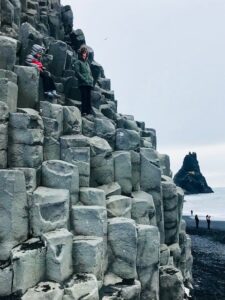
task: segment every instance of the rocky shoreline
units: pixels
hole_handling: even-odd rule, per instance
[[[193,271],[193,281],[194,291],[193,300],[225,300],[225,228],[225,222],[219,221],[218,222],[214,221],[212,225],[215,227],[210,230],[207,229],[205,224],[197,230],[195,227],[194,220],[190,219],[192,218],[185,217],[187,225],[187,233],[191,236],[192,246],[192,254],[194,259],[192,273]]]

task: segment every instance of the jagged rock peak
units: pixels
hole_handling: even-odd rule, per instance
[[[193,153],[189,152],[189,154],[185,156],[181,169],[176,173],[174,177],[174,181],[177,185],[183,189],[186,194],[208,193],[212,193],[213,191],[211,187],[209,187],[204,176],[202,174],[200,170],[199,163],[197,159],[197,155],[194,151]]]

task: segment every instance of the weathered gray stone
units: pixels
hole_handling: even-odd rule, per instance
[[[75,235],[90,236],[95,236],[102,237],[106,236],[107,232],[107,217],[106,208],[105,208],[101,206],[73,206],[72,209],[72,221],[74,233]]]
[[[12,268],[11,266],[7,266],[5,267],[1,267],[0,270],[0,297],[2,297],[4,299],[3,297],[11,295],[12,291],[12,283],[13,275]]]
[[[169,263],[170,251],[169,247],[165,244],[161,244],[160,247],[160,266],[163,266],[168,264]]]
[[[140,153],[138,153],[135,151],[131,150],[130,153],[131,157],[132,171],[132,189],[133,191],[137,191],[140,190]]]
[[[17,107],[18,91],[18,86],[13,82],[12,82],[5,78],[1,78],[3,79],[0,79],[0,101],[6,104],[9,112],[15,112]]]
[[[44,125],[44,133],[45,137],[51,137],[57,140],[58,139],[59,139],[62,133],[60,130],[60,127],[58,121],[54,119],[43,117],[42,117]]]
[[[119,195],[115,195],[107,198],[106,202],[107,212],[108,218],[121,217],[127,218],[131,218],[131,198]]]
[[[63,106],[58,104],[53,104],[49,102],[45,101],[41,101],[40,103],[41,113],[42,116],[48,118],[56,120],[58,124],[59,129],[58,129],[62,134],[63,130]]]
[[[63,72],[65,69],[67,53],[67,44],[62,41],[57,40],[52,42],[49,47],[49,54],[53,55],[53,60],[50,66],[50,70],[53,75],[58,76],[62,76]]]
[[[10,81],[16,84],[17,84],[17,75],[13,72],[9,70],[1,69],[0,70],[0,78],[6,78]]]
[[[46,276],[48,280],[56,281],[60,283],[67,279],[71,276],[73,272],[72,261],[72,250],[73,236],[70,232],[65,229],[60,229],[55,231],[54,231],[43,234],[43,239],[46,243],[47,248],[46,259]]]
[[[153,198],[151,195],[142,191],[137,191],[132,193],[133,198],[132,201],[132,205],[131,218],[135,220],[137,224],[150,225],[156,225],[156,213]]]
[[[58,283],[46,281],[45,282],[41,282],[36,286],[32,288],[31,288],[23,295],[21,299],[24,300],[52,300],[50,299],[59,300],[63,300],[63,297],[64,291],[59,283]]]
[[[27,192],[33,192],[36,188],[39,181],[40,173],[39,175],[40,169],[28,168],[15,168],[18,170],[23,172],[25,177],[26,188]]]
[[[89,142],[89,138],[86,136],[78,134],[74,135],[70,135],[62,136],[60,139],[61,149],[64,149],[78,147],[88,147],[90,145]]]
[[[91,274],[81,274],[77,275],[74,275],[70,281],[66,283],[66,287],[65,285],[63,300],[77,300],[81,299],[88,300],[99,300],[98,288],[98,284],[97,280],[95,276]]]
[[[106,300],[140,300],[141,286],[140,282],[138,280],[134,280],[134,283],[129,285],[127,285],[124,283],[119,283],[114,285],[110,285],[110,286],[106,288],[106,292],[107,296],[105,296],[101,299]]]
[[[8,143],[8,123],[0,123],[0,151],[5,150],[7,149]]]
[[[159,264],[160,242],[160,238],[158,228],[154,226],[144,225],[137,225],[137,267],[138,279],[140,280],[142,288],[141,293],[141,300],[147,300],[149,299],[154,300],[159,299]]]
[[[77,203],[79,197],[78,192],[79,194],[79,176],[78,167],[72,164],[70,164],[66,162],[58,160],[51,160],[43,162],[42,167],[42,182],[43,186],[49,187],[51,188],[68,189],[70,192],[71,205],[73,205]]]
[[[184,282],[192,282],[192,271],[193,257],[191,251],[191,247],[192,245],[190,236],[188,235],[183,231],[181,231],[179,235],[179,245],[181,250],[180,261],[180,269],[182,273],[184,280]]]
[[[67,226],[69,215],[69,191],[64,189],[55,189],[44,187],[38,187],[33,194],[31,206],[30,211],[30,216],[31,220],[30,221],[31,231],[34,236],[39,236],[43,233],[61,228],[67,228]]]
[[[135,150],[139,148],[140,142],[140,134],[133,130],[121,129],[117,129],[116,134],[116,150]]]
[[[169,247],[170,251],[170,256],[174,257],[173,258],[174,266],[179,269],[180,269],[181,252],[181,251],[180,247],[178,243],[174,243],[175,244],[171,244]]]
[[[12,70],[14,65],[15,65],[16,61],[17,42],[16,40],[9,37],[4,36],[0,36],[0,69]]]
[[[137,244],[137,234],[135,224],[133,220],[125,218],[111,218],[108,223],[108,248],[109,262],[108,271],[111,272],[124,279],[134,279],[136,276],[136,266]]]
[[[1,204],[0,209],[0,260],[7,260],[10,254],[10,250],[16,245],[21,242],[27,239],[28,229],[28,222],[27,201],[25,181],[24,175],[21,171],[13,170],[0,170],[0,200]]]
[[[40,129],[25,129],[27,130],[14,128],[9,127],[9,143],[14,144],[36,145],[43,145],[44,137],[44,131]]]
[[[104,191],[107,198],[108,197],[114,195],[121,195],[121,189],[120,185],[117,182],[113,182],[105,185],[98,186],[98,189],[100,189]]]
[[[179,234],[179,224],[178,203],[178,199],[176,186],[174,183],[168,182],[162,182],[163,199],[164,215],[165,238],[165,244],[170,245],[178,242]]]
[[[79,202],[81,205],[85,205],[89,206],[94,205],[106,207],[105,193],[103,190],[95,188],[85,187],[81,187],[80,190],[79,198]]]
[[[183,300],[184,296],[184,293],[183,278],[180,271],[174,267],[170,266],[164,266],[160,267],[160,300]]]
[[[7,168],[7,151],[3,150],[0,150],[0,169],[4,169]]]
[[[9,110],[8,105],[4,102],[0,101],[0,122],[6,122],[8,120],[9,114]]]
[[[95,118],[95,123],[94,121],[95,127],[95,134],[98,136],[107,140],[111,147],[114,148],[115,140],[115,135],[116,131],[115,126],[108,118],[104,118],[100,119],[101,118]]]
[[[8,165],[11,167],[20,167],[35,168],[40,166],[43,160],[43,147],[38,145],[34,145],[16,144],[9,144],[8,151]]]
[[[125,129],[132,130],[139,132],[140,130],[137,125],[137,124],[134,120],[130,120],[125,117],[126,116],[121,116],[121,117],[117,119],[117,128],[121,128]]]
[[[93,137],[89,139],[90,143],[91,157],[91,186],[95,186],[107,184],[112,183],[114,180],[114,164],[112,156],[112,150],[107,141],[99,137]]]
[[[25,60],[27,55],[29,54],[31,49],[34,44],[38,44],[41,45],[42,43],[43,37],[40,33],[40,32],[35,29],[32,25],[27,22],[23,22],[20,27],[20,31],[19,36],[21,44],[20,57],[20,64],[25,64]],[[26,1],[24,0],[20,2],[24,3],[22,5],[22,6],[26,6],[24,2]]]
[[[152,158],[152,153],[151,149],[147,149],[141,148],[141,187],[144,191],[148,192],[152,190],[160,191],[161,179],[161,171],[159,167],[157,166]]]
[[[170,159],[168,155],[164,154],[160,154],[158,153],[159,160],[160,166],[162,173],[163,174],[167,176],[172,177],[172,173],[170,169]]]
[[[68,148],[61,148],[61,159],[77,166],[79,171],[79,183],[81,187],[87,187],[89,186],[90,176],[90,148],[88,147],[72,147]]]
[[[95,275],[98,280],[103,280],[104,271],[105,267],[103,266],[104,256],[104,251],[103,238],[97,237],[93,237],[77,236],[74,238],[73,245],[73,251],[72,251],[74,271],[76,273],[91,273]]]
[[[13,272],[14,276],[13,277],[13,282],[12,291],[18,294],[24,294],[28,288],[32,287],[45,278],[45,263],[46,249],[43,244],[39,239],[33,238],[22,244],[18,246],[12,250],[12,260]]]
[[[57,138],[56,140],[54,137],[47,137],[47,135],[44,139],[43,150],[43,160],[60,160],[60,143]]]
[[[63,107],[64,119],[64,134],[78,134],[82,132],[82,120],[80,111],[77,107],[73,106],[65,106]]]
[[[44,127],[42,119],[39,114],[36,110],[27,108],[17,110],[20,112],[10,114],[10,118],[9,122],[10,127],[17,129],[21,129],[25,130],[30,129],[44,129]]]
[[[121,187],[121,192],[126,195],[130,195],[132,191],[132,174],[131,157],[130,152],[124,151],[115,151],[117,152],[113,152],[114,164],[114,175],[115,181],[117,181]]]
[[[95,134],[95,129],[94,120],[92,121],[88,120],[87,118],[83,117],[82,120],[82,134],[89,137],[93,137]]]
[[[39,99],[39,72],[37,68],[36,67],[20,66],[18,66],[18,65],[14,67],[14,72],[17,74],[18,78],[18,107],[25,108],[37,108],[37,106]]]

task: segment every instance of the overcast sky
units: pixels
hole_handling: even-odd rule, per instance
[[[112,88],[115,92],[119,112],[134,115],[136,120],[145,121],[147,127],[152,127],[157,130],[158,144],[158,152],[170,154],[172,171],[176,173],[181,166],[184,155],[191,151],[196,151],[202,172],[211,186],[225,186],[225,42],[225,0],[75,0],[61,0],[62,4],[70,4],[74,13],[74,29],[81,28],[85,34],[87,44],[95,50],[95,59],[104,67],[106,76],[111,79]]]

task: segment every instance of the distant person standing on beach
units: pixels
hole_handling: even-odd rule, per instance
[[[198,215],[195,215],[195,216],[196,229],[198,229],[199,225],[199,220]]]
[[[191,216],[193,216],[193,210],[191,210]]]
[[[207,215],[206,214],[206,218],[208,229],[209,230],[210,230],[211,216]]]

